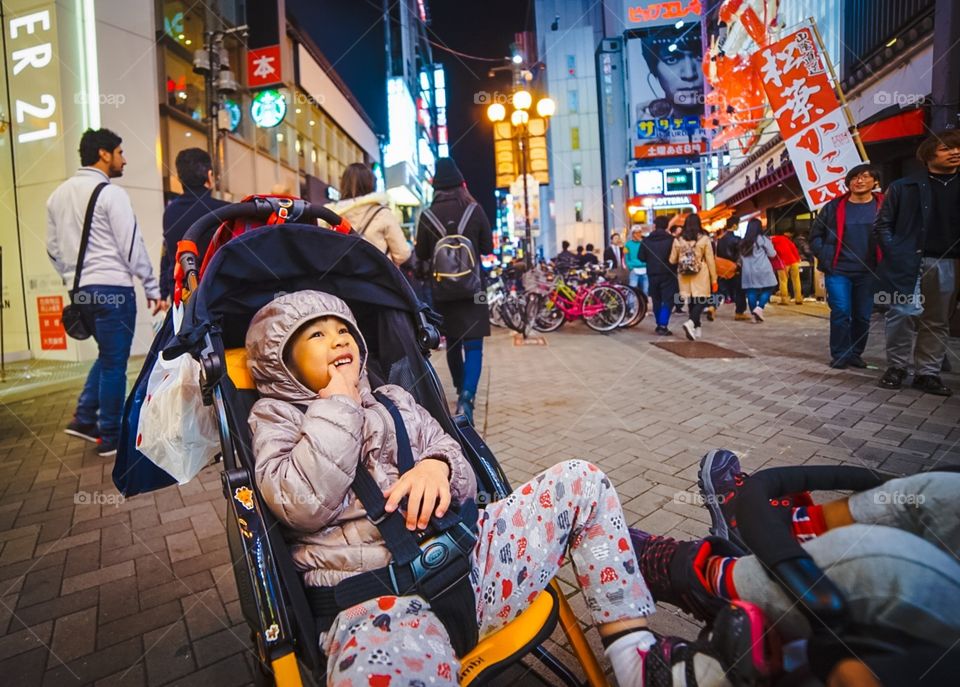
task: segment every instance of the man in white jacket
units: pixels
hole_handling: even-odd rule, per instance
[[[99,444],[98,455],[112,457],[116,452],[126,385],[126,368],[131,348],[136,319],[134,276],[142,281],[153,315],[167,307],[160,297],[159,287],[128,195],[122,187],[111,184],[110,179],[122,176],[125,161],[119,136],[107,129],[86,131],[81,138],[79,151],[82,167],[55,190],[47,200],[47,249],[50,260],[66,284],[72,288],[76,270],[80,269],[81,276],[74,302],[85,310],[86,319],[93,324],[93,336],[98,346],[98,358],[91,368],[67,433]],[[87,247],[82,266],[77,263],[85,215],[94,191],[100,184],[105,184],[95,202]]]

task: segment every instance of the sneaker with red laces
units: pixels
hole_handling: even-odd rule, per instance
[[[698,484],[701,496],[711,516],[711,526],[709,530],[712,535],[730,541],[745,552],[750,551],[749,547],[740,535],[737,524],[735,501],[739,492],[749,477],[743,470],[736,454],[726,449],[715,449],[708,452],[701,460],[698,475]],[[794,494],[788,494],[770,504],[787,508],[815,505],[810,492],[801,492]]]
[[[642,575],[656,601],[670,603],[693,615],[701,621],[712,621],[729,602],[713,593],[705,575],[707,559],[711,556],[740,557],[746,553],[731,542],[717,537],[708,537],[702,540],[679,541],[670,537],[653,535],[638,529],[630,528],[629,532]]]
[[[700,685],[729,684],[735,687],[757,687],[768,684],[772,678],[780,673],[782,664],[781,651],[774,632],[769,632],[765,618],[759,608],[747,602],[727,602],[712,623],[703,630],[696,641],[690,642],[674,637],[661,637],[648,651],[639,651],[643,666],[645,687],[696,687]],[[683,664],[683,673],[679,679],[674,679],[674,667]]]
[[[742,470],[738,456],[729,449],[715,449],[708,452],[701,460],[698,475],[698,484],[702,498],[710,514],[711,520],[710,534],[731,541],[744,550],[749,550],[737,531],[734,503],[737,493],[747,476]]]

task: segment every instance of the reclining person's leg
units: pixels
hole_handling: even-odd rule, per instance
[[[803,545],[817,564],[844,593],[854,620],[863,625],[875,625],[900,630],[920,639],[941,646],[950,646],[960,639],[960,565],[955,558],[917,536],[903,530],[875,525],[855,524],[830,531]],[[737,597],[757,604],[786,639],[809,637],[811,627],[802,612],[782,588],[768,576],[760,562],[753,555],[737,559],[732,571],[732,579]]]
[[[448,634],[440,620],[429,608],[429,604],[418,596],[383,596],[342,611],[321,642],[321,648],[328,657],[327,682],[335,687],[364,687],[397,684],[391,680],[400,672],[404,677],[404,684],[414,684],[414,678],[432,686],[454,686],[458,684],[459,663],[452,648]]]
[[[858,523],[885,525],[908,531],[951,553],[960,551],[960,472],[928,472],[891,480],[873,489],[852,495],[848,501],[851,517]]]

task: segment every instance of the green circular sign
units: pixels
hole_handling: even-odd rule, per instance
[[[251,117],[256,126],[263,128],[271,128],[280,124],[285,117],[287,106],[283,96],[278,90],[265,90],[257,93],[253,98],[251,106]]]
[[[224,102],[224,107],[228,113],[229,117],[229,132],[236,132],[242,119],[242,111],[239,104],[229,98]]]

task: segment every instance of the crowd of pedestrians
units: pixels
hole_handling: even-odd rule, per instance
[[[884,311],[886,370],[877,382],[883,388],[897,390],[912,376],[912,387],[924,392],[948,397],[953,392],[941,379],[940,372],[951,368],[947,346],[951,318],[956,317],[960,280],[960,131],[950,130],[929,136],[916,150],[925,170],[892,182],[884,195],[879,167],[868,163],[853,167],[846,176],[847,191],[821,208],[814,218],[808,237],[785,232],[770,236],[760,217],[751,218],[741,232],[735,231],[736,220],[710,237],[697,214],[655,217],[653,227],[645,236],[642,225],[632,226],[630,240],[621,248],[619,235],[607,251],[618,258],[622,251],[630,285],[639,287],[649,297],[657,335],[670,336],[670,316],[686,308],[688,316],[681,329],[692,342],[702,338],[702,318],[713,320],[722,303],[733,302],[735,320],[765,321],[766,307],[777,290],[780,305],[803,304],[805,292],[801,271],[805,259],[824,275],[826,302],[830,309],[829,366],[834,369],[869,368],[863,357],[874,311]]]

